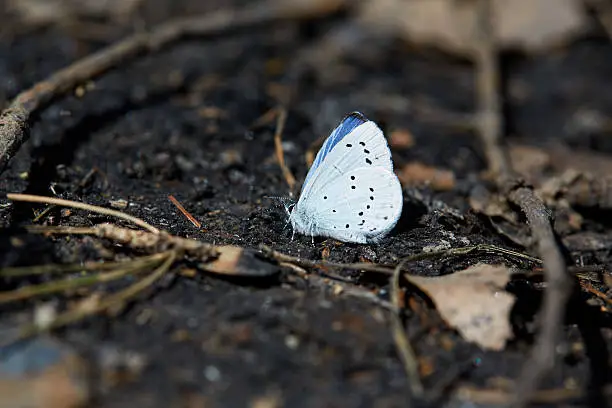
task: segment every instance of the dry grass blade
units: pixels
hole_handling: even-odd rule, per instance
[[[51,322],[43,327],[35,324],[28,324],[19,328],[17,335],[4,341],[0,342],[0,349],[1,349],[21,340],[34,336],[46,331],[59,328],[74,323],[92,315],[111,309],[118,309],[137,295],[149,287],[164,275],[170,268],[174,262],[177,256],[176,251],[168,251],[163,254],[165,257],[162,264],[155,269],[152,273],[124,289],[103,299],[91,302],[85,307],[80,307],[70,310],[59,315]]]
[[[100,224],[93,227],[72,227],[50,226],[27,226],[28,231],[32,233],[49,234],[71,234],[92,235],[114,241],[117,243],[126,245],[133,249],[156,250],[161,247],[170,247],[188,253],[193,256],[198,256],[204,258],[210,253],[214,252],[217,247],[200,241],[174,236],[164,232],[157,234],[144,231],[128,229],[111,224]]]
[[[277,113],[276,131],[274,135],[275,151],[278,162],[281,169],[286,182],[289,188],[291,196],[293,193],[296,182],[295,178],[290,170],[285,163],[283,146],[282,145],[282,136],[287,118],[287,112],[285,108],[279,107]]]
[[[98,235],[98,227],[82,227],[60,226],[29,225],[25,227],[29,233],[44,234],[64,234],[68,235],[72,234],[79,235]]]
[[[176,259],[178,255],[177,251],[169,251],[165,253],[166,258],[162,265],[161,265],[149,275],[125,289],[115,294],[111,295],[101,303],[106,308],[113,306],[117,307],[127,302],[153,284],[165,274],[170,268]]]
[[[153,255],[140,257],[134,260],[115,262],[88,262],[68,265],[56,264],[39,265],[20,267],[8,267],[0,269],[0,277],[11,278],[47,274],[63,274],[84,271],[95,271],[122,268],[128,265],[132,266],[149,262],[149,260],[159,257],[159,253]]]
[[[140,219],[118,211],[88,204],[74,201],[42,196],[24,194],[8,193],[7,198],[13,201],[28,202],[43,203],[80,209],[114,217],[128,221],[147,230],[152,233],[159,234],[160,230]]]
[[[4,292],[0,292],[0,304],[27,299],[33,297],[51,294],[84,287],[120,279],[129,275],[133,275],[141,272],[146,268],[154,266],[168,256],[164,253],[161,253],[131,261],[111,264],[117,267],[115,270],[108,272],[79,277],[53,281],[37,285],[24,286],[15,290]],[[30,268],[24,268],[27,273]],[[83,270],[82,266],[79,270]]]
[[[391,318],[393,336],[398,353],[402,361],[408,380],[412,396],[418,398],[423,395],[423,386],[420,380],[418,369],[418,365],[414,351],[406,335],[401,316],[402,312],[402,306],[400,298],[400,281],[401,269],[408,260],[407,258],[398,264],[393,273],[391,281],[391,297],[394,308]]]

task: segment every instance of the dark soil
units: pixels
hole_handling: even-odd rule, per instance
[[[363,260],[388,263],[446,240],[453,246],[487,243],[524,250],[499,233],[484,218],[471,212],[466,197],[487,165],[476,133],[420,116],[413,106],[424,100],[447,114],[471,114],[475,108],[475,73],[471,63],[431,52],[411,49],[398,42],[363,44],[364,56],[354,52],[343,63],[343,77],[322,83],[310,77],[290,110],[283,137],[288,165],[301,181],[307,170],[303,154],[316,139],[327,134],[344,114],[359,109],[387,131],[406,127],[416,136],[415,148],[392,151],[396,168],[414,160],[453,170],[459,182],[452,192],[406,189],[405,213],[393,234],[377,245],[352,245],[300,236],[292,241],[282,208],[264,196],[287,196],[287,187],[274,157],[274,123],[252,130],[251,124],[276,104],[270,90],[282,80],[284,66],[304,47],[318,40],[327,26],[343,22],[344,15],[316,24],[281,24],[208,41],[190,40],[123,66],[98,79],[82,97],[67,96],[44,111],[33,125],[30,138],[0,180],[0,191],[57,196],[104,206],[119,198],[129,201],[127,211],[170,233],[218,244],[233,244],[253,248],[263,244],[285,253],[320,260],[324,248],[330,248],[330,260],[348,262]],[[262,281],[227,279],[202,273],[195,278],[179,277],[163,282],[152,296],[138,301],[117,318],[94,317],[56,334],[90,353],[109,345],[143,354],[149,364],[139,378],[100,395],[101,406],[183,406],[189,398],[202,398],[210,407],[269,406],[253,404],[266,396],[276,396],[283,407],[404,407],[408,396],[405,374],[392,340],[387,310],[367,301],[333,293],[283,271],[279,276]],[[552,142],[612,155],[611,134],[587,133],[572,126],[573,112],[583,108],[612,113],[612,46],[606,41],[592,37],[539,57],[507,56],[503,62],[508,86],[528,89],[518,97],[507,91],[507,118],[512,139],[542,146]],[[423,376],[426,389],[450,386],[450,392],[440,391],[440,404],[461,405],[451,392],[459,381],[489,387],[493,378],[516,378],[534,339],[529,329],[540,298],[537,290],[516,288],[522,295],[516,337],[503,352],[484,352],[444,325],[434,308],[423,301],[429,321],[409,311],[407,329],[419,359],[433,368]],[[37,81],[106,44],[100,42],[79,40],[60,29],[46,28],[0,41],[0,93],[8,100]],[[570,347],[541,387],[558,388],[573,382],[576,387],[595,389],[608,382],[607,364],[612,343],[609,316],[577,299],[571,302],[565,336]],[[31,223],[35,206],[19,204],[0,207],[2,266],[105,259],[126,251],[91,238],[46,238],[29,236],[17,227]],[[412,273],[438,275],[492,258],[475,255],[467,259],[417,263]],[[90,225],[111,220],[74,210],[68,215],[55,208],[43,221],[50,225]],[[388,283],[378,276],[345,272],[346,277],[388,298]],[[609,214],[584,211],[586,229],[610,235]],[[571,254],[577,263],[581,258],[605,265],[611,261],[609,249]],[[167,199],[172,193],[204,226],[199,232]],[[5,308],[2,321],[14,324],[34,303]],[[85,187],[77,189],[79,183],[92,168],[100,169]],[[21,237],[26,245],[16,248],[9,244],[12,238]],[[4,282],[5,290],[24,282]],[[571,344],[587,344],[578,352]],[[177,341],[177,331],[188,334]],[[587,405],[589,398],[573,401]]]

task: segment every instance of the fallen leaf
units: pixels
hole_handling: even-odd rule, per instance
[[[430,166],[417,162],[413,162],[405,165],[399,172],[398,177],[403,185],[419,185],[426,184],[435,190],[444,191],[452,190],[455,185],[455,176],[453,172],[449,170],[441,169]]]
[[[321,259],[326,260],[328,259],[331,253],[331,252],[330,248],[326,246],[327,247],[324,247],[321,253]]]
[[[206,119],[220,119],[227,118],[229,115],[227,111],[221,108],[213,106],[206,106],[200,107],[197,111],[197,113],[201,118]]]
[[[576,205],[584,207],[591,207],[603,209],[608,209],[612,208],[612,177],[605,175],[587,173],[583,173],[570,169],[559,176],[550,178],[544,182],[538,191],[546,201],[558,202],[561,197],[571,205]]]
[[[530,182],[533,182],[541,176],[544,170],[548,168],[551,164],[551,158],[548,152],[540,148],[526,145],[514,144],[509,144],[508,149],[510,158],[513,169],[522,176],[529,179]]]
[[[426,293],[433,301],[441,315],[449,325],[457,329],[466,340],[473,342],[486,349],[502,350],[507,339],[511,337],[512,331],[509,318],[510,311],[516,298],[503,289],[512,275],[512,270],[503,265],[477,264],[462,271],[439,277],[424,277],[405,275],[407,279]]]
[[[529,246],[532,241],[528,233],[528,228],[525,223],[519,221],[519,215],[511,209],[506,198],[498,194],[494,194],[483,186],[476,186],[470,191],[469,202],[470,206],[475,212],[483,214],[489,217],[489,221],[498,234],[505,236],[512,241],[521,246]]]
[[[406,149],[414,146],[415,142],[414,137],[410,131],[406,129],[397,129],[392,131],[390,135],[390,145],[393,147]]]
[[[558,174],[561,174],[569,170],[573,170],[580,173],[586,173],[595,175],[612,173],[612,159],[609,155],[594,151],[575,149],[559,143],[554,143],[545,147],[538,147],[514,143],[509,143],[508,147],[511,161],[513,168],[524,177],[528,177],[530,182],[541,184],[540,181],[546,170],[551,170]]]
[[[255,251],[235,246],[224,246],[216,247],[217,257],[211,261],[200,265],[201,268],[209,272],[226,275],[257,277],[264,277],[273,275],[279,272],[279,267],[273,264],[262,257]]]
[[[360,18],[367,28],[398,35],[414,43],[435,46],[449,51],[463,54],[470,53],[474,46],[473,35],[476,19],[475,2],[450,0],[372,0],[365,2],[360,10]],[[580,0],[493,0],[493,6],[498,44],[503,48],[518,48],[528,51],[536,52],[560,45],[586,30],[588,20]]]

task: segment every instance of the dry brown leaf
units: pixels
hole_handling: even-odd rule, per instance
[[[403,185],[419,185],[426,184],[435,190],[445,191],[452,190],[455,185],[455,176],[453,172],[449,170],[441,169],[430,166],[417,162],[413,162],[405,165],[398,173],[398,177]]]
[[[586,173],[595,175],[604,174],[612,174],[612,156],[594,151],[576,149],[570,148],[563,144],[555,143],[544,148],[515,143],[509,143],[508,147],[511,161],[513,168],[524,177],[530,178],[530,182],[537,182],[540,176],[542,176],[545,170],[552,170],[560,175],[568,170],[573,170],[580,173]]]
[[[509,144],[509,152],[512,168],[525,178],[529,179],[532,183],[542,175],[543,171],[551,165],[551,159],[550,154],[542,149],[533,146],[514,144]]]
[[[273,264],[265,259],[260,257],[258,253],[252,250],[244,249],[240,247],[227,245],[229,246],[225,246],[215,247],[218,255],[217,258],[210,262],[200,265],[201,268],[209,272],[226,275],[244,276],[253,277],[264,277],[273,275],[279,272],[278,266]]]
[[[390,145],[395,148],[406,149],[415,146],[415,139],[411,132],[407,129],[396,129],[390,133]]]
[[[510,310],[514,303],[515,297],[503,289],[511,277],[512,270],[503,265],[477,264],[462,271],[439,277],[422,277],[406,275],[407,279],[421,289],[432,299],[441,315],[449,325],[457,329],[466,340],[473,342],[486,349],[501,350],[505,345],[506,340],[511,337],[512,331],[509,319]]]
[[[360,15],[361,20],[370,28],[379,31],[391,32],[405,38],[410,42],[436,46],[451,52],[469,53],[474,46],[473,37],[474,23],[476,19],[474,1],[440,0],[370,0],[363,3]],[[534,52],[560,45],[586,30],[588,20],[585,14],[580,0],[493,0],[498,41],[501,47],[515,47]]]
[[[571,148],[561,144],[556,143],[549,148],[550,152],[551,162],[555,170],[560,173],[570,170],[574,170],[581,173],[587,173],[596,176],[612,174],[612,157],[608,154],[601,153],[596,151],[583,150]]]

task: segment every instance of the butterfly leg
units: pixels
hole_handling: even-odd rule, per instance
[[[314,224],[312,224],[309,229],[311,237],[311,244],[313,247],[315,246],[314,241]]]
[[[290,223],[291,219],[289,218],[287,218],[287,220],[285,224],[284,223],[283,231],[284,231],[289,223]]]

